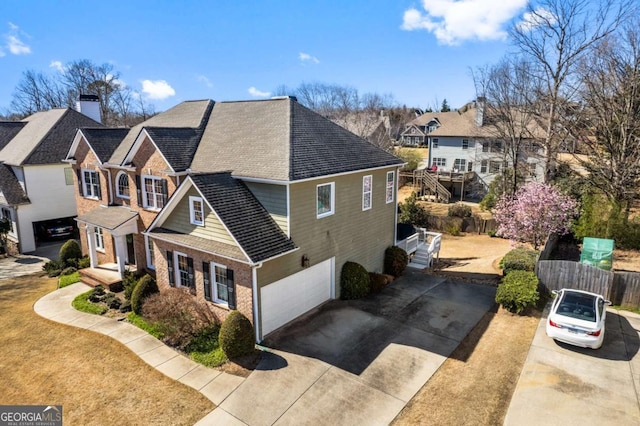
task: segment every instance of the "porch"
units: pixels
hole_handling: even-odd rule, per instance
[[[120,291],[122,288],[122,275],[119,270],[117,263],[106,263],[98,266],[85,268],[78,270],[82,282],[93,287],[101,285],[110,291]],[[128,265],[126,269],[134,273],[137,269],[135,265]]]
[[[437,262],[439,258],[439,253],[441,245],[442,234],[428,231],[424,228],[414,228],[415,232],[402,240],[396,241],[396,245],[404,250],[409,256],[410,261],[408,266],[413,268],[422,269],[433,266],[434,256]]]

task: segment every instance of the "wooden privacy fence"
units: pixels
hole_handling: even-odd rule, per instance
[[[561,260],[539,260],[536,265],[536,273],[541,284],[548,290],[557,290],[563,288],[569,288],[601,294],[610,300],[616,305],[640,309],[640,273],[607,271],[577,262]]]

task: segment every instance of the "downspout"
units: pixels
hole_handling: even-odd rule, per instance
[[[252,281],[253,303],[253,318],[255,335],[256,343],[260,343],[262,341],[261,334],[258,309],[258,301],[257,270],[263,266],[262,261],[252,268]]]
[[[395,195],[395,210],[394,214],[395,218],[394,229],[394,244],[392,245],[397,245],[398,241],[397,239],[398,221],[398,199],[399,187],[398,189],[399,181],[399,177],[400,167],[397,167],[396,170]]]
[[[108,205],[111,205],[113,202],[113,186],[111,176],[110,169],[107,168],[103,170],[105,170],[107,171],[108,177],[108,188],[109,192],[108,201]]]

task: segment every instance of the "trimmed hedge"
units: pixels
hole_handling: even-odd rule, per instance
[[[521,248],[517,248],[512,250],[505,255],[500,262],[500,266],[503,270],[503,275],[507,275],[509,272],[518,270],[523,271],[534,271],[537,260],[539,255],[538,251]]]
[[[407,254],[404,250],[399,247],[395,246],[390,246],[385,250],[384,265],[384,273],[396,277],[400,276],[403,273],[409,262],[409,258]]]
[[[59,251],[59,260],[66,266],[77,266],[78,259],[82,258],[82,251],[80,246],[78,242],[74,239],[70,239],[64,243],[61,247]]]
[[[495,301],[510,312],[516,313],[520,314],[529,308],[535,307],[539,299],[538,285],[539,283],[538,279],[534,272],[518,270],[513,270],[504,277],[497,289]]]
[[[453,217],[458,217],[463,218],[472,216],[472,211],[471,207],[465,204],[459,203],[455,203],[448,208],[448,216]]]
[[[344,300],[348,300],[359,299],[366,296],[370,291],[370,281],[369,274],[363,266],[357,263],[348,261],[343,266],[341,274],[341,298]]]
[[[159,291],[157,284],[154,278],[147,274],[140,279],[138,283],[135,287],[131,295],[131,307],[134,313],[140,315],[142,311],[142,304],[145,298],[152,294],[160,292]]]
[[[230,312],[227,317],[221,325],[218,340],[220,346],[228,358],[232,359],[241,356],[249,354],[255,349],[255,340],[253,327],[250,321],[243,314],[236,310]]]
[[[373,293],[379,293],[383,288],[383,287],[387,285],[389,281],[387,275],[372,272],[369,273],[370,283],[370,291]]]

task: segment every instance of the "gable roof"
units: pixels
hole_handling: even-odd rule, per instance
[[[51,164],[60,163],[65,157],[70,147],[77,128],[89,126],[93,127],[102,125],[88,117],[70,108],[61,108],[38,112],[22,120],[25,124],[3,148],[0,152],[0,161],[7,164],[19,166],[27,164]]]
[[[83,128],[78,131],[80,131],[98,158],[100,162],[105,163],[112,155],[124,138],[129,132],[129,128]]]
[[[0,203],[7,205],[12,205],[29,204],[30,201],[11,168],[11,167],[4,164],[0,164]]]
[[[295,249],[296,247],[292,240],[286,236],[266,210],[254,196],[244,183],[234,178],[228,173],[222,173],[193,175],[189,178],[200,192],[251,261],[255,263],[280,255]]]
[[[214,103],[212,100],[197,100],[193,101],[186,101],[179,104],[168,110],[156,115],[145,121],[133,127],[114,151],[107,163],[121,165],[126,159],[143,129],[148,128],[165,128],[169,129],[184,128],[198,128],[203,125]]]
[[[209,173],[231,170],[235,176],[287,181],[292,181],[385,166],[400,165],[402,161],[329,120],[301,105],[291,98],[256,101],[216,102],[191,166],[193,171]]]

